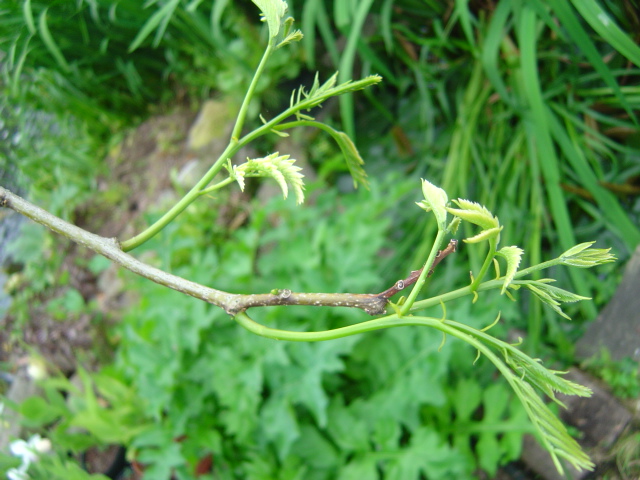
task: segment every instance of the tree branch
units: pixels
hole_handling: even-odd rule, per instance
[[[377,295],[378,297],[388,299],[400,291],[413,284],[417,281],[424,268],[411,272],[409,276],[405,279],[397,281],[393,286]],[[448,255],[457,251],[457,247],[458,241],[455,239],[451,239],[449,243],[445,249],[439,251],[436,256],[430,269],[427,275],[428,278],[433,274],[435,267]]]
[[[84,247],[98,253],[129,270],[156,283],[224,308],[225,304],[231,301],[234,295],[198,284],[143,263],[132,256],[122,251],[118,240],[114,238],[106,238],[89,232],[63,220],[36,206],[0,186],[0,206],[9,208],[21,214]]]
[[[223,309],[230,315],[235,315],[252,307],[263,306],[288,305],[327,306],[358,308],[371,315],[380,315],[385,313],[389,298],[415,282],[420,274],[421,270],[413,271],[406,279],[398,281],[390,288],[378,294],[328,293],[297,293],[287,289],[277,290],[264,294],[233,294],[199,284],[148,265],[122,251],[120,243],[114,238],[106,238],[89,232],[61,219],[38,207],[0,186],[0,207],[9,208],[21,214],[82,246],[102,255],[117,264],[135,273],[156,283],[205,301]],[[448,246],[438,254],[429,273],[431,275],[436,265],[448,255],[456,250],[457,240],[451,240]]]

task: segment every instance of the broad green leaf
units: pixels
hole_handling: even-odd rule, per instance
[[[282,24],[282,20],[287,11],[288,6],[285,0],[252,0],[255,5],[261,10],[262,20],[267,23],[269,31],[269,37],[272,39],[278,35]]]
[[[432,428],[422,426],[411,435],[410,446],[401,450],[389,461],[384,477],[387,480],[417,480],[421,478],[464,478],[465,467],[460,461],[459,453],[450,447],[446,439]]]
[[[464,422],[470,420],[473,414],[480,405],[482,397],[482,392],[481,387],[477,380],[463,379],[457,383],[452,401],[456,416],[456,417]]]
[[[447,227],[447,207],[448,197],[445,191],[426,180],[422,179],[422,189],[425,199],[416,204],[428,212],[433,210],[435,216],[437,221],[439,230],[445,230]]]
[[[520,248],[516,246],[509,246],[501,248],[497,253],[507,261],[507,269],[505,274],[505,278],[503,286],[501,290],[501,294],[504,294],[509,285],[512,281],[518,269],[524,251]]]
[[[309,424],[305,424],[300,429],[300,437],[293,447],[291,452],[301,457],[312,470],[330,468],[334,468],[338,462],[339,453],[333,444],[320,433],[317,428]]]
[[[272,396],[264,405],[261,412],[261,424],[266,440],[270,440],[276,447],[280,459],[284,459],[289,453],[292,446],[300,437],[300,432],[294,410],[288,399],[281,396],[278,397]]]
[[[365,420],[359,416],[355,415],[353,409],[344,406],[341,398],[337,397],[332,400],[328,410],[328,425],[327,430],[335,442],[343,452],[363,452],[369,450],[369,434]]]
[[[489,477],[493,479],[502,456],[502,452],[499,443],[498,438],[494,432],[488,432],[480,435],[475,447],[476,453],[479,459],[479,464],[482,469],[487,472]],[[491,428],[490,424],[486,427]]]
[[[41,397],[34,396],[28,398],[21,403],[19,407],[19,412],[22,418],[22,420],[27,426],[38,428],[50,424],[61,416],[63,416],[66,412],[65,410],[49,405],[47,401]]]
[[[337,480],[378,480],[379,476],[377,466],[378,461],[375,454],[370,455],[357,455],[353,458],[343,467],[338,471],[340,472]]]

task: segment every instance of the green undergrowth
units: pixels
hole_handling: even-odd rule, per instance
[[[395,170],[416,173],[437,183],[452,197],[460,195],[473,198],[497,214],[505,226],[503,242],[523,247],[532,264],[560,253],[575,243],[593,240],[612,246],[623,263],[640,241],[640,213],[637,200],[640,151],[638,88],[640,50],[633,40],[639,21],[630,3],[600,2],[582,0],[502,2],[482,6],[476,2],[417,2],[410,0],[371,2],[294,1],[307,35],[312,25],[330,53],[338,48],[340,36],[325,25],[334,26],[347,40],[356,37],[353,50],[332,61],[342,69],[380,73],[385,80],[375,92],[364,92],[373,108],[359,108],[341,98],[341,118],[346,127],[352,123],[360,149],[372,144],[368,172]],[[568,360],[582,321],[596,318],[596,308],[610,298],[618,276],[613,265],[603,274],[613,282],[604,282],[592,272],[558,271],[558,279],[580,294],[595,298],[595,303],[582,302],[571,313],[575,327],[565,327],[535,304],[523,314],[533,350],[540,351],[548,344]],[[401,255],[413,255],[415,269],[428,251],[435,226],[429,225],[419,232],[408,217],[397,247]],[[478,269],[484,253],[468,251],[472,268]],[[306,58],[320,65],[318,55]]]
[[[597,239],[624,259],[639,241],[635,185],[640,154],[637,126],[638,51],[616,27],[633,32],[634,20],[608,1],[604,18],[594,2],[502,1],[481,9],[476,2],[445,3],[385,0],[376,11],[372,1],[293,2],[305,33],[306,51],[281,49],[257,86],[250,112],[265,111],[289,96],[275,87],[280,80],[297,76],[301,58],[312,68],[339,67],[341,79],[354,78],[353,70],[383,75],[385,84],[366,94],[374,108],[357,108],[348,94],[338,100],[346,132],[357,134],[373,188],[343,195],[326,188],[307,188],[311,204],[299,209],[284,201],[252,202],[248,223],[230,232],[220,223],[215,200],[198,201],[140,250],[146,261],[203,284],[239,294],[277,289],[320,292],[380,292],[408,273],[411,258],[424,260],[436,227],[423,226],[409,196],[420,176],[441,184],[451,197],[471,197],[497,214],[505,227],[503,244],[523,246],[526,264],[534,264],[581,241]],[[441,347],[441,335],[428,329],[400,328],[318,344],[276,342],[251,335],[212,306],[123,273],[135,301],[112,334],[117,360],[94,375],[82,372],[83,391],[61,378],[45,380],[45,399],[26,401],[20,411],[34,430],[53,425],[48,434],[58,450],[81,451],[93,444],[124,443],[149,478],[193,478],[196,465],[211,454],[214,478],[262,479],[475,478],[482,470],[491,477],[500,464],[519,456],[521,435],[531,430],[522,406],[482,357],[474,366],[475,351],[451,338]],[[33,200],[66,219],[91,192],[102,154],[89,135],[100,137],[147,114],[147,103],[171,99],[183,86],[193,98],[208,97],[214,89],[233,96],[245,91],[265,39],[232,2],[161,2],[78,2],[75,7],[61,3],[25,2],[0,21],[21,19],[0,41],[10,49],[3,80],[13,97],[36,111],[47,98],[54,112],[71,112],[79,122],[53,124],[52,135],[32,136],[43,147],[21,154],[23,170],[32,182]],[[553,354],[569,360],[577,330],[525,297],[517,303],[484,293],[480,301],[449,308],[447,314],[477,329],[492,323],[499,309],[504,320],[491,333],[505,339],[508,325],[528,330],[523,349],[539,351],[552,344]],[[63,261],[49,237],[30,225],[16,254],[31,288],[19,302],[23,322],[41,291],[69,280],[55,273]],[[363,320],[364,313],[332,308],[278,307],[258,311],[254,318],[269,327],[305,331],[334,328]],[[484,252],[463,248],[440,265],[428,286],[429,294],[469,284],[469,267],[478,272]],[[617,267],[605,266],[596,277],[583,271],[571,278],[557,268],[552,276],[603,303],[612,294]],[[310,152],[323,180],[339,180],[345,164],[335,148]],[[84,310],[72,292],[50,306],[51,312]],[[566,312],[579,319],[593,318],[595,309],[586,301]],[[67,457],[56,457],[63,473]],[[616,373],[619,367],[606,364],[603,370]]]
[[[582,362],[581,367],[585,369],[604,381],[611,389],[614,394],[619,397],[625,399],[630,399],[637,398],[640,394],[640,373],[638,362],[631,357],[627,357],[617,360],[612,359],[611,353],[606,349],[603,348],[599,353]]]
[[[126,309],[121,323],[111,334],[117,347],[115,363],[90,377],[85,374],[85,391],[76,393],[65,381],[51,379],[49,393],[54,399],[53,386],[72,391],[66,409],[23,404],[21,412],[34,426],[59,421],[49,435],[56,446],[77,451],[92,443],[125,443],[129,457],[146,466],[145,478],[168,478],[173,470],[182,479],[192,478],[196,464],[209,454],[214,457],[212,479],[377,479],[420,479],[474,478],[481,469],[493,476],[500,464],[519,457],[522,434],[531,430],[523,408],[506,383],[495,380],[491,364],[481,359],[474,366],[475,350],[450,338],[443,346],[441,333],[421,328],[398,328],[321,343],[278,342],[258,337],[237,326],[219,309],[126,273],[127,290],[138,299]],[[315,204],[304,209],[274,198],[263,206],[253,201],[249,223],[228,234],[211,227],[217,216],[208,206],[196,204],[144,247],[149,261],[189,279],[238,292],[261,292],[276,288],[312,291],[378,292],[394,282],[379,270],[380,259],[390,247],[388,239],[393,211],[388,208],[390,199],[403,193],[402,184],[372,182],[372,190],[341,196],[329,190],[311,188]],[[275,307],[256,312],[256,318],[270,326],[303,331],[333,328],[365,320],[365,313],[344,309],[301,307]],[[517,314],[512,302],[487,294],[475,305],[465,302],[447,312],[476,329],[492,323],[497,308],[508,318]],[[449,265],[440,265],[430,289],[439,290],[439,276],[465,278],[453,255]],[[91,384],[109,405],[98,409]],[[81,424],[89,433],[73,434],[68,427]],[[499,324],[493,331],[504,335],[507,328]],[[227,234],[227,243],[216,242],[216,236]]]
[[[208,451],[213,452],[218,478],[267,478],[354,479],[377,478],[379,470],[389,479],[470,477],[479,467],[493,474],[499,464],[518,457],[522,434],[530,429],[524,411],[505,383],[492,381],[489,365],[473,365],[475,351],[451,340],[439,351],[442,335],[423,329],[398,329],[318,344],[276,342],[256,337],[231,323],[223,312],[147,282],[131,279],[143,302],[126,315],[118,333],[121,338],[116,367],[145,401],[147,415],[153,419],[149,432],[130,443],[141,460],[153,463],[159,477]],[[184,238],[175,231],[163,232],[152,249],[163,253],[160,262],[182,276],[233,291],[266,291],[276,288],[310,291],[377,292],[392,283],[378,268],[382,248],[387,246],[391,212],[387,206],[397,193],[391,185],[373,183],[371,192],[342,196],[321,189],[315,205],[301,211],[277,199],[262,208],[255,208],[249,224],[236,231],[224,246],[218,247],[204,236],[189,235],[187,244],[172,244],[171,238]],[[333,328],[363,320],[363,313],[341,309],[315,309],[311,307],[277,307],[255,314],[266,325],[303,331]],[[456,313],[471,325],[490,324],[498,299],[473,308],[468,305]],[[187,434],[188,438],[177,447],[171,439]],[[167,448],[177,453],[167,459]]]
[[[191,96],[196,99],[205,98],[218,91],[239,100],[251,79],[262,48],[261,28],[255,19],[227,2],[212,2],[171,0],[166,2],[129,0],[115,2],[108,0],[82,1],[78,2],[25,0],[6,4],[0,13],[0,47],[6,53],[1,70],[5,93],[13,102],[48,112],[71,112],[96,135],[105,138],[122,128],[136,123],[156,105]],[[259,87],[257,92],[271,91],[279,80],[295,77],[299,71],[299,61],[291,61],[299,48],[276,54]],[[279,96],[262,97],[265,105]],[[262,101],[255,101],[254,110]]]

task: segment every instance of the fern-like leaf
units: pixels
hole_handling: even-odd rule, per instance
[[[452,200],[460,208],[446,208],[451,214],[459,217],[464,220],[479,226],[485,230],[499,227],[499,221],[487,208],[475,202],[463,199]]]
[[[500,249],[496,254],[506,259],[507,265],[507,269],[505,274],[503,286],[501,290],[501,294],[504,294],[511,283],[519,267],[522,256],[524,252],[522,249],[516,246],[508,246]]]
[[[563,468],[559,459],[562,458],[568,461],[578,470],[593,470],[594,466],[587,454],[583,451],[578,443],[570,436],[562,423],[543,402],[529,383],[523,380],[515,378],[511,383],[516,393],[523,403],[531,421],[538,432],[541,441],[550,454],[558,472],[563,475]]]
[[[594,266],[615,261],[616,257],[610,253],[610,249],[589,249],[596,242],[587,242],[575,246],[563,253],[560,257],[561,262],[565,265],[581,268],[590,268]]]
[[[320,85],[317,73],[311,89],[307,92],[302,86],[292,94],[289,109],[292,114],[318,106],[331,97],[337,96],[363,89],[380,82],[383,78],[378,75],[371,75],[360,80],[356,81],[348,81],[336,86],[338,72],[335,72],[326,82]]]
[[[304,185],[303,176],[300,172],[302,169],[294,164],[296,159],[291,159],[289,155],[279,155],[279,151],[262,158],[247,159],[247,162],[241,165],[233,167],[230,173],[238,183],[243,191],[245,177],[271,177],[278,183],[283,193],[284,198],[288,197],[289,184],[293,188],[296,198],[298,204],[303,203],[304,199]]]

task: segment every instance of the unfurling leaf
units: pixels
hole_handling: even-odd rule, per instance
[[[462,240],[466,243],[479,243],[483,241],[495,238],[499,238],[499,234],[503,227],[502,226],[494,228],[484,230],[478,234],[472,237]]]
[[[288,17],[284,22],[284,26],[283,39],[277,44],[276,49],[277,49],[290,43],[300,41],[303,37],[302,31],[298,30],[290,31],[294,20],[292,17]]]
[[[457,232],[459,226],[462,220],[458,217],[454,217],[454,219],[452,220],[447,228],[447,231],[453,236],[455,236]]]
[[[535,281],[536,286],[542,290],[553,299],[563,303],[573,303],[579,301],[586,300],[590,300],[590,297],[585,297],[563,289],[550,285],[548,285],[556,280],[550,279],[543,279]]]
[[[508,246],[500,249],[496,254],[506,259],[507,265],[507,269],[505,275],[503,286],[501,290],[501,294],[505,293],[514,276],[518,269],[524,251],[520,248],[516,246]]]
[[[447,207],[448,197],[445,191],[426,180],[422,179],[422,189],[425,199],[416,204],[428,212],[433,210],[435,216],[440,230],[446,230],[447,226]]]
[[[588,300],[591,298],[578,295],[574,293],[549,285],[549,283],[555,281],[551,279],[540,279],[542,280],[530,281],[526,281],[521,283],[536,295],[541,301],[549,306],[560,315],[570,320],[570,317],[564,313],[560,306],[561,303],[571,303],[583,300]]]
[[[293,113],[311,109],[321,104],[326,100],[332,97],[341,95],[363,89],[382,81],[382,77],[378,75],[371,75],[357,81],[347,81],[339,85],[335,86],[337,80],[338,72],[335,72],[324,84],[320,85],[317,73],[313,84],[309,92],[305,91],[304,87],[300,87],[297,91],[295,89],[291,96],[290,105],[289,109],[295,111]]]
[[[535,392],[532,386],[524,380],[514,383],[515,392],[525,405],[530,419],[535,427],[544,446],[551,455],[555,466],[562,476],[564,471],[560,462],[559,457],[569,462],[578,470],[593,470],[594,466],[587,454],[583,451],[577,441],[570,436],[561,421],[556,417]]]
[[[234,166],[230,172],[232,176],[239,184],[241,189],[244,189],[244,177],[269,177],[274,178],[279,185],[283,193],[285,199],[288,195],[288,184],[290,184],[295,193],[298,204],[303,203],[304,199],[304,188],[303,175],[299,172],[303,169],[294,165],[295,159],[290,159],[288,155],[280,155],[276,152],[263,158],[252,159],[248,159],[246,163],[238,166]]]
[[[491,212],[485,207],[477,203],[462,199],[452,200],[460,208],[447,208],[447,211],[453,215],[457,216],[464,220],[479,226],[485,230],[499,227],[499,222],[497,218],[493,216]]]
[[[616,260],[616,257],[610,253],[610,249],[589,249],[596,242],[587,242],[575,246],[563,253],[560,257],[560,259],[564,265],[572,266],[580,268],[590,268],[594,266],[612,262]]]
[[[334,129],[325,124],[322,129],[328,132],[336,142],[340,148],[343,154],[355,187],[356,187],[360,184],[368,188],[367,176],[363,167],[364,161],[350,137],[345,133]]]

